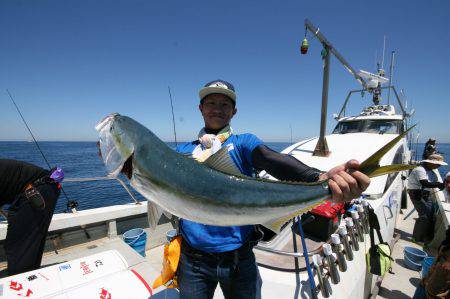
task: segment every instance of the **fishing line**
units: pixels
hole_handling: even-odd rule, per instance
[[[52,168],[49,162],[45,156],[38,143],[36,139],[26,121],[22,114],[13,97],[7,88],[6,90],[10,98],[21,118],[32,138],[35,144],[46,163],[50,171],[51,167]],[[66,198],[67,204],[66,206],[67,210],[72,209],[76,211],[76,207],[78,206],[78,202],[76,201],[69,200],[68,196],[67,195],[62,186],[61,185],[61,190],[65,198]]]

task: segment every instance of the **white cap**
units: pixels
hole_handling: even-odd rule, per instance
[[[328,256],[332,254],[332,249],[330,244],[326,243],[325,244],[324,243],[322,247],[323,249],[324,255]]]
[[[352,227],[354,226],[352,218],[348,217],[344,220],[346,220],[346,224],[347,226]]]
[[[338,230],[340,235],[347,235],[347,230],[345,225],[341,225]]]
[[[336,245],[340,244],[341,242],[340,243],[340,238],[338,234],[332,234],[331,237],[331,242]]]
[[[359,215],[357,211],[351,211],[351,213],[352,219],[357,220],[359,219]]]
[[[320,266],[322,263],[322,259],[320,255],[318,254],[316,254],[312,256],[312,260],[315,265]]]

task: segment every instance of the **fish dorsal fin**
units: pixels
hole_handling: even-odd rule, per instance
[[[209,167],[227,174],[238,176],[242,176],[242,174],[235,164],[232,160],[230,154],[229,154],[227,146],[222,146],[218,151],[206,159],[203,163],[209,166]]]

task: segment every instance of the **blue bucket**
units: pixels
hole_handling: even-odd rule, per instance
[[[434,263],[435,259],[434,257],[428,257],[424,259],[422,263],[422,278],[424,278],[427,274],[428,273],[431,266]]]
[[[422,264],[421,263],[417,263],[410,259],[408,255],[404,255],[404,263],[406,267],[412,270],[416,271],[420,271],[422,266]]]
[[[123,235],[124,242],[134,249],[137,252],[142,256],[145,257],[145,251],[147,236],[146,232],[142,229],[140,228],[136,228],[125,232]]]
[[[415,263],[421,264],[423,260],[427,257],[427,253],[417,248],[406,246],[404,249],[404,256],[406,256],[412,261]]]

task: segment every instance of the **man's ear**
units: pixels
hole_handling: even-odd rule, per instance
[[[237,109],[236,106],[233,110],[233,116],[237,113]]]
[[[201,112],[202,112],[202,108],[203,108],[202,104],[200,103],[198,107]]]

